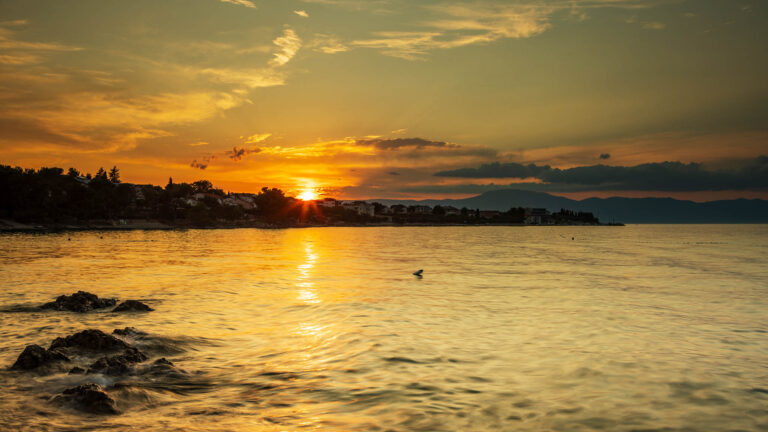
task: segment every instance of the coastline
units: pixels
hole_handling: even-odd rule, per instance
[[[168,224],[157,221],[140,220],[121,223],[117,221],[100,221],[83,224],[50,224],[32,223],[28,224],[5,220],[0,220],[0,233],[44,233],[90,231],[134,231],[138,230],[151,231],[182,231],[192,229],[283,229],[306,228],[347,227],[433,227],[444,226],[449,227],[464,226],[468,227],[477,226],[543,227],[564,226],[624,226],[624,224],[612,223],[602,224],[567,224],[547,225],[504,223],[397,223],[390,222],[374,223],[345,223],[323,224],[270,224],[262,222],[255,222],[243,224],[217,224],[206,226],[196,226],[189,224]]]

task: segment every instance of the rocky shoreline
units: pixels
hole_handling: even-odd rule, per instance
[[[64,385],[60,392],[47,398],[48,403],[61,408],[67,408],[91,414],[121,414],[119,399],[115,394],[127,386],[135,386],[137,381],[178,380],[190,380],[190,374],[176,366],[163,355],[179,354],[178,347],[169,347],[162,337],[155,336],[131,327],[115,329],[109,334],[97,329],[86,329],[70,335],[53,339],[48,348],[35,344],[27,345],[8,369],[11,373],[31,374],[36,377],[66,374],[83,376],[82,383],[74,386]],[[112,307],[112,313],[149,312],[155,310],[139,300],[126,300],[118,304],[117,298],[100,298],[94,294],[82,291],[69,295],[63,295],[50,302],[29,310],[68,312],[81,314]]]

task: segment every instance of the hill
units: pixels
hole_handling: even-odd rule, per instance
[[[556,211],[562,208],[574,210],[593,212],[602,222],[646,223],[768,223],[768,201],[740,199],[715,201],[700,203],[669,198],[591,198],[583,200],[574,200],[541,192],[526,191],[511,189],[488,191],[473,197],[462,199],[430,200],[392,200],[388,199],[370,200],[388,205],[396,204],[417,205],[466,207],[472,209],[496,210],[505,211],[513,207],[546,208],[551,211]]]

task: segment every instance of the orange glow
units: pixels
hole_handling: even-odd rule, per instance
[[[317,200],[318,196],[317,192],[313,189],[306,189],[302,191],[301,192],[297,197],[299,199],[306,201]]]

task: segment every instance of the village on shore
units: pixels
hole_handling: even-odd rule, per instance
[[[541,208],[510,207],[508,211],[461,208],[449,206],[404,205],[400,204],[389,205],[359,200],[339,200],[332,198],[301,200],[287,196],[281,189],[264,187],[259,193],[232,193],[216,188],[207,179],[189,183],[174,183],[171,178],[165,187],[120,182],[117,166],[108,172],[102,169],[94,176],[84,175],[72,168],[65,174],[62,168],[25,169],[0,165],[0,230],[11,231],[65,229],[132,229],[219,228],[242,227],[277,228],[316,226],[419,225],[601,225],[592,213],[564,209],[554,212]]]

